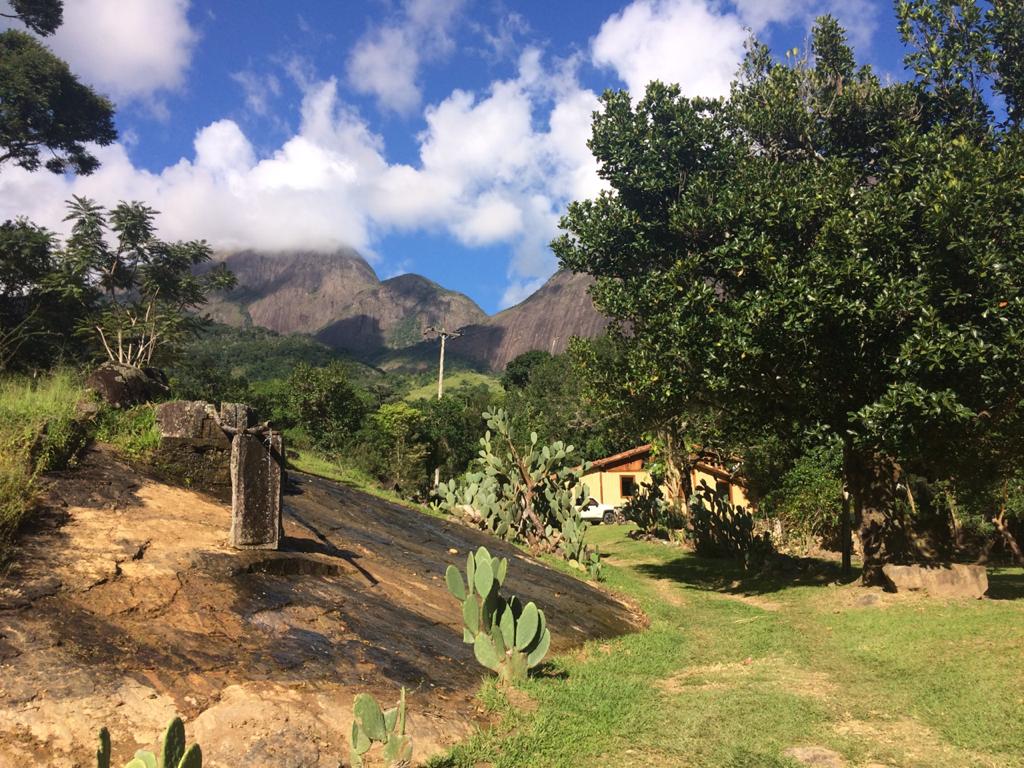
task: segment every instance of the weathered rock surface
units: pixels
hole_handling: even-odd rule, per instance
[[[927,564],[902,565],[886,564],[882,569],[887,589],[900,593],[910,592],[925,593],[932,597],[966,598],[981,599],[988,590],[988,576],[984,565],[952,564]]]
[[[125,408],[144,403],[154,401],[166,396],[168,392],[167,381],[162,372],[152,368],[141,369],[106,361],[87,377],[85,386],[93,391],[105,402],[117,408]]]
[[[241,764],[335,768],[346,753],[352,697],[362,690],[392,702],[402,684],[409,689],[410,724],[420,759],[469,734],[475,714],[473,695],[484,672],[462,640],[458,608],[445,587],[443,573],[449,563],[463,564],[467,551],[483,544],[511,559],[507,589],[542,606],[549,619],[556,653],[588,639],[634,631],[642,621],[628,605],[574,578],[554,572],[480,532],[402,508],[326,481],[300,475],[286,495],[285,537],[280,551],[235,551],[226,546],[230,509],[191,492],[146,480],[101,450],[88,453],[77,471],[52,476],[41,523],[24,537],[11,570],[0,578],[0,766],[92,764],[96,730],[105,723],[114,737],[114,762],[124,765],[137,748],[152,748],[173,711],[185,716],[189,739],[199,738],[208,768]]]

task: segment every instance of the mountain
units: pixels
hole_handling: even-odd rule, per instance
[[[554,354],[564,352],[572,335],[588,338],[602,334],[609,321],[595,309],[588,291],[594,279],[590,276],[561,270],[554,275],[537,291],[522,302],[489,318],[485,322],[465,327],[463,337],[453,340],[450,347],[452,354],[472,361],[493,370],[501,370],[516,356],[530,350],[544,350]]]
[[[381,281],[372,268],[355,250],[343,249],[327,255],[305,251],[267,252],[249,250],[223,254],[219,257],[237,276],[238,288],[211,301],[206,308],[213,320],[237,327],[259,326],[281,333],[307,333],[332,347],[383,367],[420,368],[436,365],[436,341],[423,341],[423,331],[430,326],[464,329],[464,335],[449,342],[450,356],[483,369],[500,370],[517,355],[536,348],[556,353],[564,350],[571,336],[591,337],[603,331],[608,321],[595,310],[587,291],[592,278],[561,271],[522,303],[489,317],[468,296],[448,290],[420,275],[406,274]]]
[[[214,299],[205,307],[213,320],[238,327],[255,325],[281,333],[300,333],[312,335],[333,347],[364,357],[383,350],[404,348],[422,341],[424,329],[432,325],[460,326],[485,321],[488,316],[467,296],[448,290],[421,276],[408,274],[381,281],[368,263],[356,251],[346,249],[327,254],[302,251],[276,252],[242,251],[221,255],[218,259],[236,274],[239,286],[225,296]]]

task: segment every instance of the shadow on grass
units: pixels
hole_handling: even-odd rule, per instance
[[[668,562],[659,564],[640,564],[635,567],[637,571],[654,579],[674,581],[696,589],[742,595],[762,595],[797,586],[823,586],[833,583],[848,584],[860,579],[859,570],[855,569],[847,574],[843,574],[840,564],[831,561],[811,558],[803,558],[788,564],[784,570],[767,569],[761,572],[745,571],[735,562],[689,555],[684,555]]]
[[[992,568],[989,572],[989,584],[988,597],[997,600],[1013,600],[1024,599],[1024,569],[1018,568]]]

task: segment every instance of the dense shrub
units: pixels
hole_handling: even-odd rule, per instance
[[[840,445],[835,444],[816,448],[805,453],[781,476],[776,487],[761,500],[760,509],[762,515],[780,521],[783,540],[789,544],[804,544],[817,537],[827,547],[837,547],[840,539],[841,516],[843,512],[842,457]]]

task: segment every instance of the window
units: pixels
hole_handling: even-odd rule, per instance
[[[631,475],[620,477],[620,493],[622,497],[631,498],[636,494],[637,485],[634,477]]]

